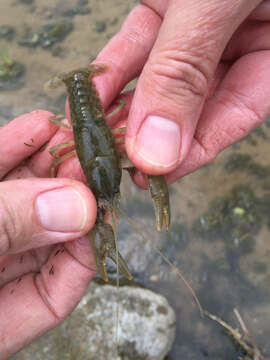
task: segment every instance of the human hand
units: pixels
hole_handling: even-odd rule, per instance
[[[81,182],[66,178],[56,179],[49,179],[50,167],[52,160],[47,148],[64,141],[72,136],[70,131],[59,128],[48,121],[51,113],[44,111],[35,111],[19,117],[0,129],[0,210],[0,358],[5,359],[32,341],[43,333],[56,326],[73,310],[83,295],[91,279],[96,274],[95,263],[90,248],[88,238],[82,235],[87,234],[95,222],[96,212],[96,201],[89,189]],[[71,177],[80,179],[81,175],[78,161],[71,160],[62,164],[58,175],[62,177],[67,171]],[[44,152],[39,149],[49,141]]]
[[[270,110],[270,1],[255,0],[251,1],[243,0],[205,0],[141,0],[141,4],[134,8],[126,20],[121,30],[108,44],[99,55],[95,61],[108,64],[110,69],[107,73],[95,78],[96,84],[106,107],[130,80],[140,75],[130,109],[126,134],[126,148],[130,159],[138,168],[147,173],[158,174],[168,174],[167,179],[171,182],[213,160],[219,152],[245,136],[257,126],[261,124]]]

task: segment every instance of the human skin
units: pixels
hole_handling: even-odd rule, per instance
[[[47,111],[38,110],[20,116],[0,128],[0,297],[0,359],[6,359],[44,333],[57,325],[71,313],[81,299],[97,270],[87,234],[95,223],[97,209],[95,197],[86,185],[86,181],[77,157],[71,157],[57,167],[57,178],[50,178],[50,169],[53,160],[48,150],[56,145],[69,141],[73,138],[72,130],[54,124],[48,120],[53,114]],[[122,109],[114,116],[109,118],[112,125],[127,116],[127,109]],[[115,106],[108,109],[110,114]]]
[[[214,159],[218,153],[246,135],[262,122],[270,109],[270,74],[269,37],[270,1],[228,0],[170,0],[145,0],[133,10],[126,20],[121,30],[100,53],[95,62],[108,64],[108,71],[94,79],[103,104],[106,109],[130,80],[140,75],[135,92],[124,95],[127,105],[121,112],[121,118],[128,117],[126,137],[126,149],[131,160],[142,171],[155,174],[166,173],[169,183]],[[69,159],[60,166],[57,179],[48,179],[51,159],[47,151],[40,152],[36,150],[48,141],[50,147],[70,139],[71,135],[68,130],[60,129],[47,121],[51,114],[44,111],[36,111],[16,119],[0,130],[0,225],[2,230],[0,243],[0,358],[5,359],[43,333],[54,327],[72,311],[82,296],[95,272],[94,260],[85,234],[92,228],[97,210],[95,200],[90,190],[80,182],[84,180],[77,159]],[[53,189],[64,190],[68,188],[73,195],[56,193],[45,207],[45,217],[40,216],[38,198]],[[144,180],[138,172],[134,179],[140,186],[145,186]],[[65,213],[60,204],[70,209],[70,213]],[[22,164],[30,155],[34,156]]]
[[[0,359],[5,359],[43,333],[59,324],[75,307],[83,295],[91,279],[96,273],[95,264],[86,235],[95,222],[96,210],[96,202],[92,193],[82,182],[67,178],[49,179],[51,159],[47,149],[40,153],[39,148],[49,140],[49,148],[71,134],[47,121],[54,114],[39,110],[21,116],[0,129],[0,215]],[[72,177],[80,179],[79,167],[75,165],[74,170],[66,169]],[[62,166],[63,171],[70,166],[68,162]]]
[[[139,76],[128,117],[125,143],[129,158],[142,172],[156,174],[166,174],[168,182],[172,182],[181,177],[212,161],[222,150],[241,139],[263,122],[270,110],[270,22],[270,1],[249,0],[225,1],[207,0],[143,0],[129,15],[120,31],[99,54],[96,61],[108,64],[111,70],[95,80],[103,94],[119,93],[127,83],[135,77]],[[139,175],[135,180],[139,185],[146,186]],[[106,101],[110,102],[112,98],[106,96]]]

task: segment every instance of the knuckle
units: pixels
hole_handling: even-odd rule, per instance
[[[213,127],[215,128],[211,128],[197,129],[197,130],[194,137],[199,146],[200,151],[200,162],[203,164],[208,164],[215,160],[219,153],[222,149],[222,145],[223,139],[225,135],[223,130],[219,127]]]
[[[182,53],[177,50],[165,50],[160,56],[155,58],[152,64],[150,62],[150,67],[153,74],[153,79],[158,83],[158,87],[162,89],[163,93],[172,94],[172,96],[178,95],[178,97],[193,98],[195,97],[201,99],[206,97],[208,91],[209,77],[203,67],[199,65],[200,59],[191,54]]]
[[[247,126],[243,126],[246,124],[239,125],[239,130],[241,134],[241,137],[246,136],[246,134],[258,126],[261,125],[265,117],[265,114],[257,110],[255,106],[253,106],[247,101],[245,101],[242,108],[243,114],[242,119],[247,119],[246,122]]]
[[[219,153],[216,149],[212,148],[206,148],[205,146],[204,150],[205,154],[205,162],[203,163],[208,164],[209,164],[213,162],[217,157]]]
[[[246,119],[245,122],[239,121],[235,123],[239,130],[240,134],[247,135],[245,134],[249,131],[250,123],[255,127],[259,125],[263,122],[265,113],[256,108],[256,107],[253,101],[252,102],[252,97],[248,96],[243,92],[239,90],[233,89],[233,91],[229,88],[223,88],[223,93],[225,94],[225,98],[229,99],[229,104],[231,109],[232,115],[230,115],[236,119]]]
[[[198,143],[200,147],[200,163],[204,165],[208,164],[214,161],[219,153],[218,148],[215,143],[210,143],[210,145],[209,146],[209,141],[202,137],[196,136],[196,140]]]

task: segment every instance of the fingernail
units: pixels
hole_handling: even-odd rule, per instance
[[[39,195],[36,200],[36,210],[42,226],[49,231],[70,232],[74,232],[81,231],[84,227],[87,217],[86,204],[80,193],[73,189],[69,188],[60,188],[62,189],[57,189],[46,192]]]
[[[149,116],[142,125],[137,135],[135,148],[143,159],[152,164],[157,166],[168,167],[173,165],[178,162],[180,150],[180,128],[178,124],[168,119],[157,116]]]

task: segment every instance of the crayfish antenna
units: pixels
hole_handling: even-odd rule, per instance
[[[58,74],[58,75],[49,80],[45,83],[43,87],[44,87],[44,91],[48,91],[53,90],[57,88],[62,85],[62,74]]]
[[[116,304],[115,331],[115,354],[117,359],[119,354],[118,348],[119,344],[118,345],[119,339],[119,335],[118,331],[119,327],[119,300],[120,302],[119,293],[119,258],[118,243],[116,227],[116,223],[114,213],[113,211],[110,211],[111,221],[112,221],[112,225],[114,236],[115,247],[116,253],[116,275],[117,295]],[[118,218],[117,216],[117,220],[118,222]]]
[[[185,278],[177,267],[149,240],[148,240],[140,230],[133,222],[123,210],[119,207],[118,209],[121,214],[125,219],[134,231],[136,231],[139,236],[141,237],[145,244],[149,244],[152,249],[172,268],[176,273],[178,277],[182,280],[192,295],[193,298],[199,310],[202,317],[204,316],[204,311],[197,296],[195,292],[191,286]]]

